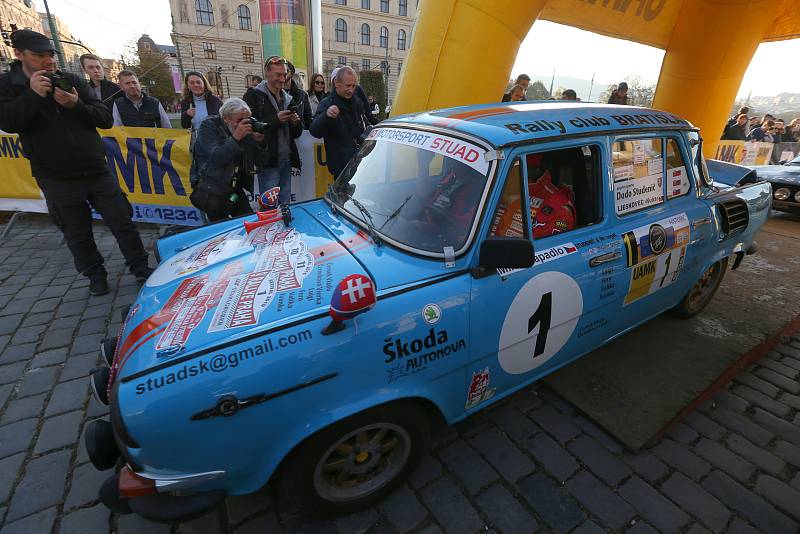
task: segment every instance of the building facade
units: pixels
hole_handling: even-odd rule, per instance
[[[79,58],[82,54],[89,53],[95,54],[94,50],[84,44],[70,32],[69,28],[57,15],[51,15],[55,27],[61,42],[61,47],[64,55],[62,69],[63,70],[82,75],[82,71]],[[52,40],[51,27],[49,23],[47,14],[40,12],[39,14],[43,33]]]
[[[204,74],[212,86],[212,91],[224,98],[232,96],[241,97],[249,86],[253,75],[263,77],[263,57],[261,44],[258,2],[239,0],[170,0],[173,28],[172,38],[183,72],[194,70]]]
[[[100,61],[103,67],[106,79],[107,79],[116,83],[118,82],[118,76],[121,71],[124,70],[124,65],[121,60],[109,59],[101,59]]]
[[[332,70],[338,65],[349,65],[357,71],[366,70],[381,70],[388,82],[388,95],[390,102],[395,94],[400,73],[411,43],[412,32],[417,12],[417,0],[322,0],[322,19],[323,67],[327,78]]]
[[[2,42],[0,42],[0,72],[4,72],[8,70],[10,62],[15,58],[10,41],[10,34],[15,29],[30,29],[42,33],[42,26],[40,18],[31,0],[0,0],[0,32],[2,35]]]

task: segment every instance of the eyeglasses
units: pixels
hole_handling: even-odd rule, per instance
[[[313,83],[316,85],[324,85],[324,81],[320,80],[318,80]]]

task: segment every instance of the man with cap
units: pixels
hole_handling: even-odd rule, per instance
[[[107,164],[103,145],[96,128],[111,128],[112,114],[77,75],[57,71],[54,49],[46,36],[30,30],[17,30],[10,36],[16,58],[7,74],[0,75],[0,130],[18,134],[26,156],[30,161],[32,173],[43,193],[51,216],[63,234],[73,257],[76,269],[90,280],[89,290],[92,295],[101,295],[109,291],[103,257],[98,250],[92,234],[92,215],[89,204],[100,214],[115,236],[129,268],[139,282],[143,282],[152,271],[148,266],[148,257],[137,229],[131,219],[132,208]]]
[[[628,105],[628,84],[624,81],[619,83],[617,87],[611,94],[608,101],[609,104]]]

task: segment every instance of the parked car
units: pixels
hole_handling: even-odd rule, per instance
[[[757,166],[749,167],[755,170],[759,179],[767,181],[771,183],[773,188],[773,197],[772,208],[779,211],[800,214],[800,154],[796,157],[780,165],[771,165]]]
[[[454,423],[554,371],[665,310],[687,318],[701,311],[716,292],[732,256],[738,263],[753,246],[754,236],[769,215],[771,192],[769,183],[738,184],[750,171],[740,166],[706,167],[698,130],[682,118],[652,109],[560,102],[465,107],[399,117],[376,126],[324,198],[296,204],[290,208],[216,223],[158,240],[159,265],[127,314],[117,340],[104,341],[103,352],[111,365],[91,375],[98,398],[110,404],[110,420],[90,423],[85,435],[89,456],[99,469],[117,468],[101,490],[101,500],[117,512],[134,512],[155,521],[177,521],[203,512],[226,496],[254,492],[273,479],[283,495],[310,510],[353,511],[380,499],[407,474],[426,449],[432,423]]]

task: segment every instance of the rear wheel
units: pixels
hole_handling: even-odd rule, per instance
[[[322,511],[344,513],[361,509],[379,500],[391,491],[410,471],[428,447],[428,414],[422,414],[410,403],[375,408],[338,422],[310,437],[291,454],[281,469],[281,489],[284,497],[306,512]]]
[[[702,275],[680,303],[669,312],[673,315],[682,318],[689,318],[697,314],[704,309],[713,297],[722,281],[726,270],[727,270],[728,258],[724,258],[710,266]]]

